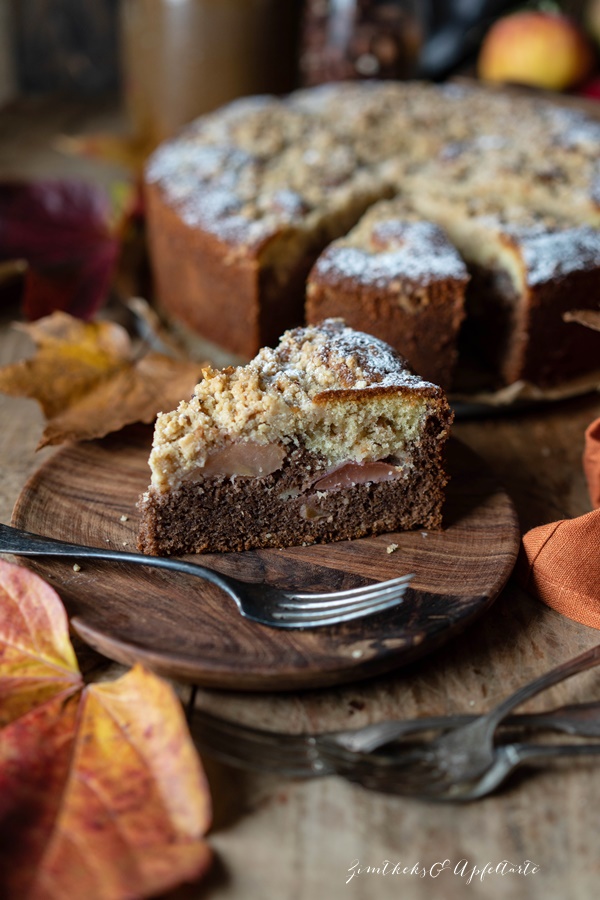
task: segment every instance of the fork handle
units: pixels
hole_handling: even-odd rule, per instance
[[[352,752],[371,753],[404,737],[428,731],[447,731],[470,724],[480,718],[477,714],[456,714],[421,718],[409,720],[392,720],[379,722],[356,729],[326,733],[315,736],[319,742],[334,742]],[[545,729],[583,736],[600,736],[600,702],[593,702],[569,705],[538,713],[518,714],[506,717],[501,723],[502,727],[517,729]]]
[[[512,745],[509,745],[518,757],[520,763],[564,756],[583,756],[596,755],[600,753],[600,743],[584,744],[585,743],[573,744],[539,744],[517,743]]]
[[[234,583],[226,576],[198,564],[180,560],[109,549],[92,547],[66,542],[28,532],[0,523],[0,553],[7,553],[24,556],[48,556],[85,558],[138,564],[175,571],[199,577],[221,588],[239,605],[239,599],[234,590]]]
[[[571,660],[565,662],[531,682],[525,685],[503,701],[485,717],[489,728],[489,734],[493,733],[500,722],[515,708],[525,701],[573,675],[591,668],[600,664],[600,645],[597,645]]]
[[[487,772],[482,775],[472,790],[458,799],[478,799],[493,791],[507,776],[520,766],[555,758],[589,757],[600,754],[600,743],[586,744],[543,744],[515,743],[501,746],[497,748],[498,756]]]

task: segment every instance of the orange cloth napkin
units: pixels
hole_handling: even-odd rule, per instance
[[[596,419],[586,430],[583,464],[594,511],[570,520],[563,520],[532,529],[524,535],[516,574],[522,586],[558,612],[585,625],[600,629],[600,419]]]
[[[585,447],[583,459],[583,466],[587,481],[592,504],[595,509],[600,508],[600,419],[596,419],[587,429],[585,435]]]

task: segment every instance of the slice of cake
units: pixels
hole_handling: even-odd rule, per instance
[[[150,462],[153,481],[141,500],[140,550],[152,554],[176,554],[288,546],[343,540],[396,530],[439,528],[446,478],[441,457],[452,416],[442,389],[412,374],[403,359],[390,346],[369,335],[349,329],[341,320],[332,320],[285,333],[276,349],[263,348],[247,366],[216,371],[207,369],[191,400],[182,402],[177,410],[158,416]]]
[[[446,388],[450,385],[457,354],[458,333],[464,316],[465,290],[469,277],[464,262],[439,225],[420,219],[403,199],[377,203],[363,217],[359,223],[347,236],[332,243],[317,261],[310,275],[307,288],[306,319],[311,324],[333,316],[341,316],[348,325],[368,332],[387,341],[404,356],[418,374]]]

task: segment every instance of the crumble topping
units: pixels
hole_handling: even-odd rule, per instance
[[[466,262],[504,268],[519,291],[577,271],[587,270],[600,266],[600,229],[580,224],[568,211],[544,212],[489,196],[477,196],[464,200],[454,200],[433,191],[427,196],[411,194],[410,202],[422,217],[429,217],[442,225],[456,248]]]
[[[358,82],[300,91],[283,100],[272,97],[243,98],[192,123],[180,136],[156,149],[148,164],[147,181],[156,183],[190,226],[200,226],[233,245],[255,250],[286,225],[310,231],[369,185],[373,202],[403,190],[427,195],[436,190],[457,203],[474,197],[495,198],[501,208],[526,200],[529,206],[550,214],[570,209],[581,221],[596,225],[600,220],[600,165],[597,151],[600,134],[600,124],[578,110],[558,109],[554,103],[524,96],[510,96],[479,87],[438,86],[419,83]]]
[[[404,360],[384,342],[346,327],[341,320],[329,319],[320,325],[287,331],[276,349],[263,348],[247,366],[218,371],[207,367],[191,401],[182,402],[177,410],[158,416],[150,461],[153,487],[159,491],[170,490],[199,471],[213,454],[230,443],[245,442],[249,445],[271,445],[302,446],[322,456],[325,469],[350,461],[361,462],[404,457],[406,446],[419,439],[427,416],[446,402],[439,388],[410,373]]]

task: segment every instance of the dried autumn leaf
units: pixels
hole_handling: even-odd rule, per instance
[[[85,182],[56,180],[33,182],[8,181],[0,184],[0,261],[25,260],[27,264],[23,305],[25,315],[30,319],[40,318],[58,309],[86,319],[92,316],[106,299],[119,251],[119,241],[112,229],[109,198],[99,187]]]
[[[154,148],[149,142],[129,136],[122,136],[104,133],[74,136],[68,135],[60,135],[55,142],[56,148],[66,154],[85,157],[101,161],[102,163],[115,165],[128,170],[135,174],[141,174],[145,163],[150,153]]]
[[[31,575],[26,569],[0,561],[0,727],[38,707],[51,698],[68,694],[81,689],[82,683],[75,655],[69,638],[67,617],[63,606],[53,589],[41,579]]]
[[[106,321],[85,323],[64,313],[56,312],[52,316],[22,327],[37,344],[37,353],[30,359],[0,369],[0,391],[13,396],[25,396],[38,400],[48,421],[39,446],[53,445],[72,440],[89,440],[99,438],[135,422],[151,423],[159,412],[174,409],[182,398],[190,395],[201,374],[202,365],[186,360],[176,360],[159,353],[150,353],[136,360],[128,333],[118,324]]]
[[[33,358],[0,369],[0,390],[13,396],[25,396],[38,400],[46,417],[50,419],[61,412],[78,398],[84,396],[102,380],[122,370],[131,361],[131,344],[127,332],[117,324],[110,322],[85,323],[64,313],[57,312],[35,323],[16,326],[27,333],[38,347],[38,351]]]
[[[587,309],[588,310],[574,310],[563,313],[563,318],[565,322],[572,322],[577,323],[595,330],[600,331],[600,310],[596,311]]]
[[[28,570],[0,561],[0,689],[7,722],[0,732],[0,896],[6,900],[47,900],[69,897],[102,900],[150,896],[201,876],[210,864],[211,852],[202,838],[211,820],[210,799],[204,775],[190,738],[179,701],[167,683],[138,666],[118,681],[84,687],[68,635],[68,623],[60,599],[50,587]]]

